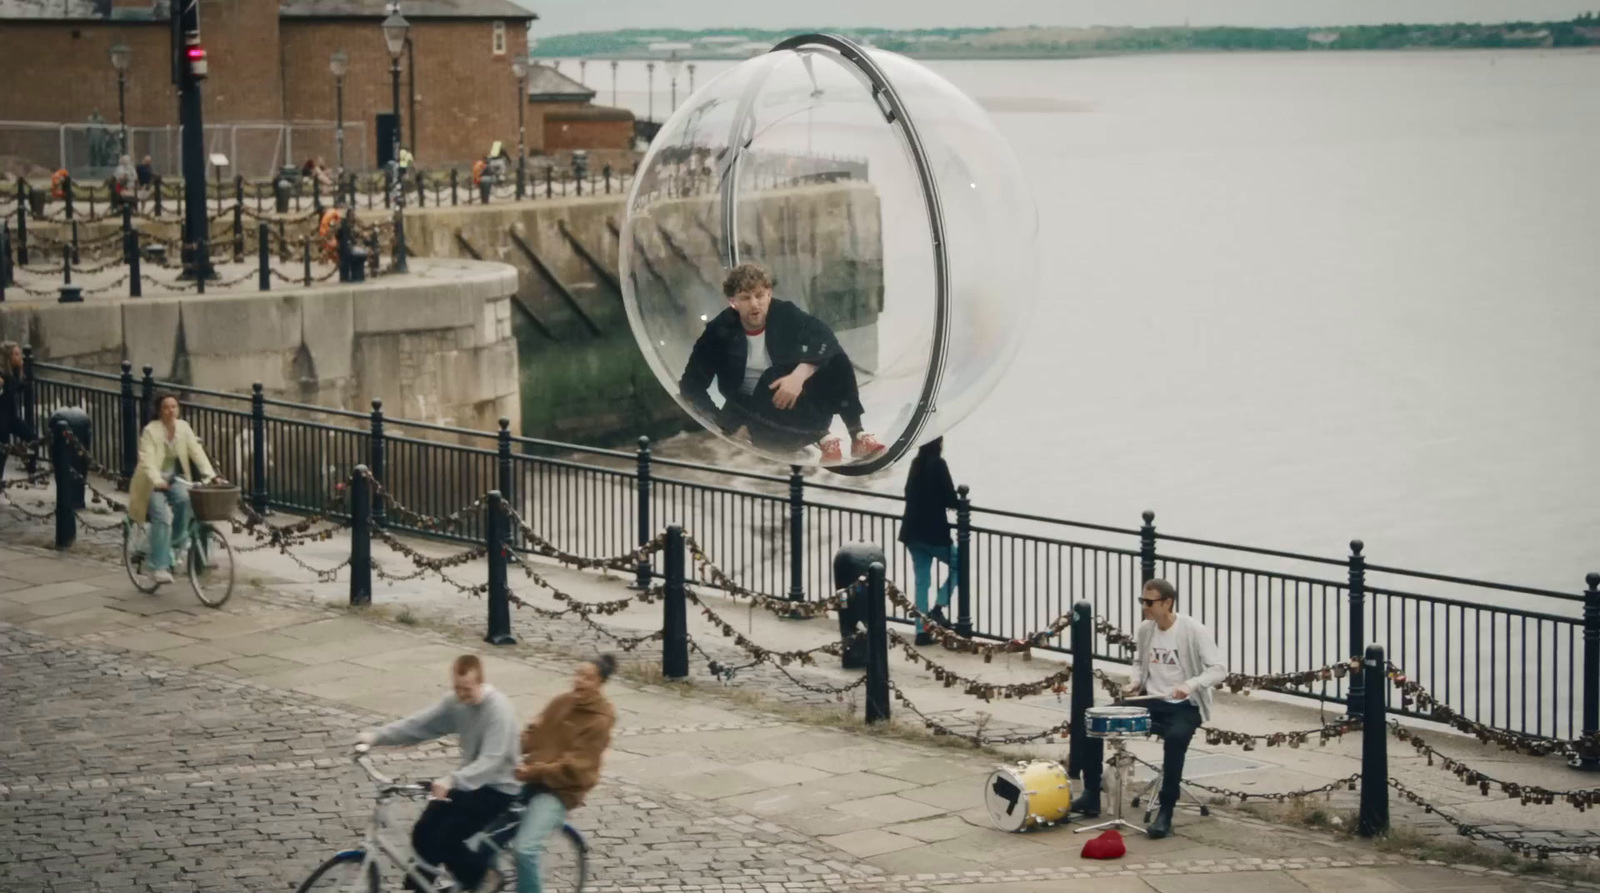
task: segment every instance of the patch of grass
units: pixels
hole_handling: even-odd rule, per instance
[[[408,604],[402,607],[398,613],[394,617],[395,621],[401,624],[409,626],[416,626],[421,620]]]

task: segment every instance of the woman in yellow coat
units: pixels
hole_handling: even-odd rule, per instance
[[[176,395],[162,394],[157,399],[157,417],[144,427],[139,440],[138,463],[131,481],[128,513],[133,522],[148,523],[149,546],[147,566],[156,582],[170,583],[175,553],[181,555],[188,546],[189,482],[204,483],[218,478],[196,435],[190,426],[179,418],[180,406]],[[174,543],[174,530],[179,540]]]

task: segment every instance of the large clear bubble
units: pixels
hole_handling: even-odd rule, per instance
[[[826,466],[845,475],[881,470],[956,424],[982,402],[1008,366],[1034,303],[1035,206],[1014,155],[983,108],[941,77],[905,57],[825,35],[806,35],[734,67],[698,90],[666,121],[639,167],[621,232],[621,268],[627,316],[655,376],[699,423],[728,439],[780,462]],[[775,280],[766,312],[734,309],[723,289],[729,271],[741,263],[759,263]],[[782,410],[785,375],[806,360],[811,373],[795,405]],[[852,437],[857,426],[884,447]],[[839,444],[837,457],[826,449],[833,437]]]

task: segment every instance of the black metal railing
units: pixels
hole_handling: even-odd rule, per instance
[[[1234,672],[1257,675],[1299,671],[1347,660],[1375,641],[1400,665],[1471,719],[1525,734],[1572,738],[1588,727],[1600,689],[1590,652],[1600,654],[1600,597],[1566,593],[1368,564],[1359,540],[1342,560],[1159,533],[1149,511],[1138,528],[1088,524],[967,504],[957,515],[955,535],[965,546],[950,615],[964,632],[1006,641],[1047,627],[1081,600],[1116,627],[1130,631],[1138,624],[1137,596],[1144,580],[1159,575],[1178,586],[1181,608],[1212,628]],[[220,472],[242,483],[257,510],[321,511],[358,465],[366,465],[380,488],[373,497],[373,523],[395,530],[473,542],[484,539],[480,511],[462,511],[496,489],[539,536],[567,553],[592,556],[626,555],[672,524],[683,527],[737,584],[764,595],[804,600],[833,592],[831,557],[846,542],[869,540],[883,546],[889,579],[910,583],[911,555],[898,543],[901,497],[809,480],[796,467],[787,476],[721,469],[653,456],[644,440],[633,453],[512,436],[507,427],[488,433],[389,418],[377,402],[368,414],[173,385]],[[106,466],[132,471],[132,458],[121,456],[122,430],[147,421],[154,382],[147,367],[135,401],[121,399],[136,383],[127,364],[121,376],[32,363],[33,401],[41,423],[57,408],[80,405],[97,421],[90,450]],[[1347,678],[1333,677],[1308,696],[1336,703],[1358,702],[1363,692]],[[1093,649],[1100,660],[1125,661],[1124,653],[1097,634]],[[1067,651],[1065,637],[1054,637],[1040,647]],[[138,404],[138,418],[122,419],[129,404]],[[645,563],[642,578],[663,573]]]

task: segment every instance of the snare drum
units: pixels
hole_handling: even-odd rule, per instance
[[[1107,739],[1115,738],[1119,739],[1146,736],[1150,731],[1150,717],[1147,708],[1134,706],[1106,706],[1087,708],[1085,719],[1087,725],[1086,734],[1091,737]]]
[[[1051,761],[1031,761],[997,768],[985,781],[984,800],[995,826],[1006,832],[1020,832],[1032,827],[1065,819],[1070,809],[1071,791],[1064,767],[1059,763]]]

